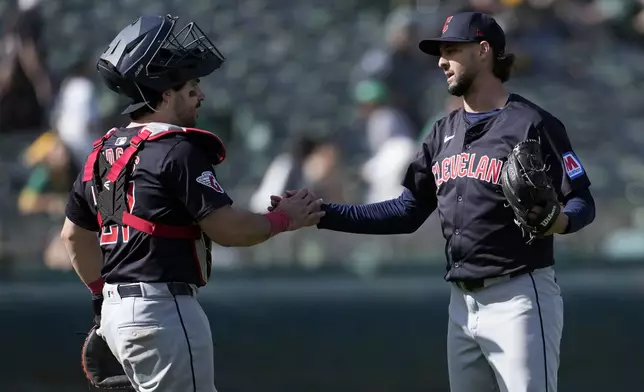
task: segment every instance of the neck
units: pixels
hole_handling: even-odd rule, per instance
[[[131,120],[129,127],[138,126],[136,125],[155,122],[162,123],[173,124],[175,120],[167,116],[160,112],[156,112],[145,115],[141,117],[136,120]]]
[[[507,102],[509,94],[501,82],[495,76],[487,76],[479,78],[472,85],[468,92],[463,96],[464,108],[467,112],[479,113],[492,111],[498,109],[503,108]]]

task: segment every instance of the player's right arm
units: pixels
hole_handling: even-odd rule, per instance
[[[430,170],[431,164],[431,154],[429,145],[425,141],[413,162],[408,167],[403,183],[405,190],[398,198],[376,203],[360,205],[348,205],[331,203],[322,205],[322,210],[327,213],[320,221],[317,228],[350,233],[383,235],[404,234],[415,232],[425,221],[437,207],[436,186]],[[272,206],[278,206],[286,200],[278,196],[272,196]]]
[[[103,282],[101,275],[101,269],[103,261],[103,256],[96,233],[100,231],[96,216],[90,208],[86,198],[82,180],[83,170],[80,171],[69,194],[65,212],[66,217],[60,236],[69,256],[73,268],[81,280],[90,290],[94,295],[100,295]]]
[[[231,247],[245,247],[260,244],[278,233],[316,224],[324,213],[319,212],[321,201],[313,201],[307,191],[300,191],[292,202],[273,212],[266,214],[258,214],[232,206],[233,202],[216,180],[213,166],[201,150],[187,141],[180,141],[171,151],[166,158],[162,171],[163,182],[170,190],[185,206],[188,212],[212,241],[222,246]]]
[[[282,232],[295,230],[302,227],[315,225],[325,213],[320,211],[321,200],[313,201],[311,195],[305,190],[301,190],[294,197],[297,202],[289,206],[282,206],[282,209],[264,214],[257,214],[244,209],[236,208],[231,205],[225,205],[210,212],[202,219],[198,221],[201,228],[208,236],[212,240],[219,245],[229,247],[244,247],[257,245]]]

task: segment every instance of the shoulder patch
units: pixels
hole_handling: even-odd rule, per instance
[[[217,181],[215,176],[213,172],[209,171],[204,171],[196,180],[197,182],[210,188],[220,193],[224,193],[223,189]]]
[[[580,161],[577,157],[573,152],[567,152],[563,154],[563,161],[566,173],[570,179],[574,179],[584,174],[585,171]]]

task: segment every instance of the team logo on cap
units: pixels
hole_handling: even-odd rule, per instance
[[[447,17],[442,29],[442,32],[443,34],[448,30],[449,24],[453,18],[453,16],[448,16],[450,17]]]
[[[218,183],[215,176],[212,172],[208,171],[204,171],[196,180],[197,182],[210,188],[220,193],[224,193],[223,189]]]

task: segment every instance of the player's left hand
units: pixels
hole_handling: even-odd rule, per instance
[[[108,345],[104,339],[100,334],[97,326],[92,326],[81,348],[81,363],[83,371],[90,384],[98,390],[104,390],[135,391],[123,368],[111,351]]]
[[[548,236],[550,235],[563,233],[566,229],[568,225],[568,217],[562,210],[558,214],[552,227],[545,233],[542,235]],[[543,212],[543,207],[539,206],[534,206],[528,214],[529,219],[534,219],[538,216]]]
[[[94,316],[94,324],[95,324],[97,328],[99,328],[101,324],[101,312],[103,300],[103,296],[101,295],[92,295],[92,304]]]

